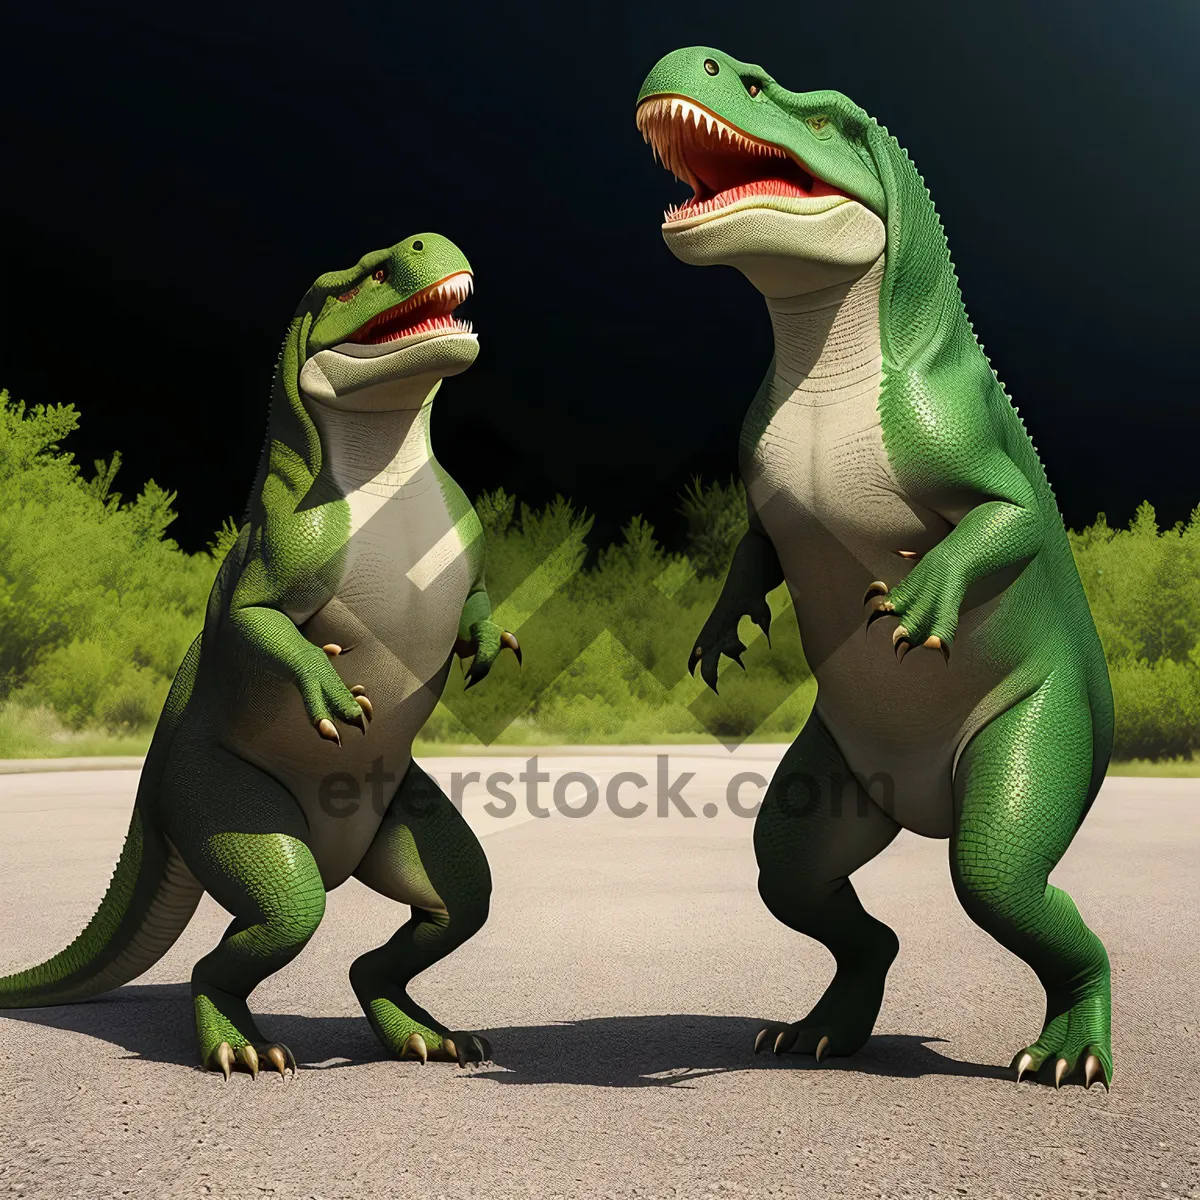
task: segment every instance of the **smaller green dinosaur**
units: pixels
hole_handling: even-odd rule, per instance
[[[378,1037],[397,1056],[465,1062],[490,1059],[487,1039],[442,1025],[408,996],[409,981],[469,939],[487,918],[491,886],[487,858],[462,816],[411,756],[412,741],[441,696],[454,654],[473,657],[467,687],[483,679],[505,646],[521,658],[517,640],[490,618],[481,524],[462,491],[438,464],[430,444],[431,405],[443,378],[467,370],[479,352],[475,334],[452,313],[474,286],[470,265],[453,242],[424,233],[316,280],[292,320],[275,373],[267,438],[241,534],[218,570],[204,625],[175,677],[142,772],[130,830],[111,884],[90,924],[70,946],[41,965],[0,980],[0,1010],[72,1003],[106,992],[144,973],[176,942],[206,890],[235,917],[217,948],[195,965],[192,988],[200,1062],[213,1071],[296,1070],[295,1055],[260,1031],[246,1003],[254,987],[296,957],[323,919],[327,892],[353,877],[413,909],[411,918],[389,942],[354,961],[350,981]]]

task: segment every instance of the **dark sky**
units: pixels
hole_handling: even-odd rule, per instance
[[[733,270],[686,268],[665,249],[658,230],[661,208],[688,193],[653,162],[632,122],[638,84],[659,56],[682,45],[709,44],[762,66],[794,91],[830,87],[847,93],[899,136],[922,172],[943,218],[974,327],[1039,446],[1069,525],[1088,523],[1101,508],[1121,523],[1147,498],[1169,524],[1200,502],[1196,348],[1200,101],[1193,80],[1200,11],[1190,0],[1114,3],[1047,0],[974,6],[907,2],[614,4],[308,4],[25,4],[0,33],[0,384],[28,402],[75,402],[83,425],[69,443],[83,461],[121,449],[126,493],[150,477],[179,492],[176,538],[197,549],[227,514],[241,514],[263,436],[269,378],[288,318],[313,277],[414,233],[433,229],[457,240],[476,268],[477,292],[467,310],[482,338],[478,364],[444,387],[435,412],[434,447],[469,495],[500,484],[537,504],[562,491],[595,513],[601,537],[641,510],[669,541],[678,536],[677,494],[692,473],[724,477],[734,470],[737,429],[771,352],[763,304]]]

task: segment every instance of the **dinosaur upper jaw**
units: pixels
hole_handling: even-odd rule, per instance
[[[693,189],[693,197],[664,213],[664,235],[682,231],[737,210],[748,208],[773,208],[798,215],[819,214],[852,198],[819,178],[784,147],[759,139],[740,130],[697,101],[678,95],[655,95],[639,104],[635,120],[641,133],[665,167]]]
[[[476,339],[471,323],[457,318],[453,312],[473,292],[473,275],[468,271],[458,271],[421,290],[404,301],[377,314],[334,348],[361,358],[389,354],[432,338],[458,335]]]

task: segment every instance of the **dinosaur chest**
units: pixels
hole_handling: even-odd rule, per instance
[[[869,381],[860,389],[833,401],[815,401],[776,376],[766,383],[747,420],[742,469],[751,500],[782,559],[802,554],[807,573],[832,556],[848,556],[861,562],[864,570],[882,555],[894,564],[897,551],[929,548],[928,522],[906,498],[888,463],[877,407],[878,388]]]
[[[450,511],[433,463],[428,461],[404,473],[384,472],[342,489],[349,512],[349,532],[336,593],[304,624],[305,637],[319,645],[334,643],[345,649],[337,664],[345,679],[364,685],[377,709],[424,693],[443,670],[455,642],[461,614],[474,577],[473,559],[481,547],[466,542]]]
[[[350,530],[343,573],[336,600],[350,623],[360,622],[382,648],[418,662],[435,671],[443,664],[456,635],[461,611],[469,591],[472,575],[469,551],[451,515],[431,465],[427,464],[400,486],[386,480],[371,480],[346,494],[350,512]]]

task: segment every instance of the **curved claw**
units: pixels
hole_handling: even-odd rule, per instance
[[[936,649],[940,651],[944,660],[948,665],[949,659],[949,647],[936,635],[931,635],[921,644],[925,648]]]
[[[753,1053],[757,1055],[761,1050],[771,1031],[769,1027],[764,1027],[758,1034],[755,1040]]]
[[[1085,1058],[1084,1067],[1085,1090],[1090,1090],[1092,1083],[1099,1079],[1107,1092],[1110,1088],[1101,1061],[1097,1055],[1089,1052]]]
[[[789,1052],[796,1039],[796,1032],[788,1028],[780,1031],[774,1043],[774,1053],[777,1055]]]
[[[1068,1074],[1071,1065],[1067,1059],[1059,1057],[1055,1063],[1054,1076],[1055,1089],[1060,1089],[1063,1078]]]
[[[250,1072],[252,1079],[256,1079],[259,1071],[259,1058],[255,1047],[248,1043],[237,1051],[236,1056],[239,1064]]]
[[[892,637],[893,646],[896,656],[898,662],[902,661],[904,657],[912,647],[912,643],[908,639],[908,633],[903,625],[898,625],[894,631]]]
[[[320,718],[316,723],[316,727],[317,731],[322,738],[331,741],[340,746],[340,736],[336,727],[332,721],[328,718]]]
[[[510,649],[514,654],[520,667],[522,664],[522,652],[517,638],[511,632],[505,631],[502,634],[500,639],[502,647]]]
[[[211,1053],[208,1065],[209,1069],[220,1070],[223,1074],[225,1082],[228,1083],[235,1061],[234,1051],[228,1042],[221,1042]]]
[[[340,644],[334,643],[329,643],[322,646],[322,650],[331,657],[335,657],[341,654],[343,649]]]
[[[815,1051],[815,1058],[819,1064],[827,1054],[830,1041],[828,1037],[823,1035],[818,1042]]]
[[[426,1065],[428,1058],[428,1051],[426,1043],[421,1034],[414,1032],[409,1037],[401,1053],[401,1057],[408,1057],[410,1053],[414,1057],[419,1059],[422,1065]]]
[[[870,584],[864,595],[863,604],[865,605],[870,602],[873,597],[880,596],[887,596],[890,590],[887,584],[882,581],[876,580]]]
[[[294,1057],[287,1047],[277,1044],[271,1044],[263,1048],[265,1055],[282,1079],[286,1077],[286,1070],[290,1067],[294,1075],[297,1071]]]
[[[1019,1084],[1026,1073],[1032,1071],[1034,1066],[1034,1059],[1027,1051],[1020,1054],[1014,1061],[1013,1066],[1016,1072],[1016,1082]]]
[[[371,702],[364,694],[358,693],[353,693],[355,701],[361,709],[368,723],[373,719],[373,708]]]

